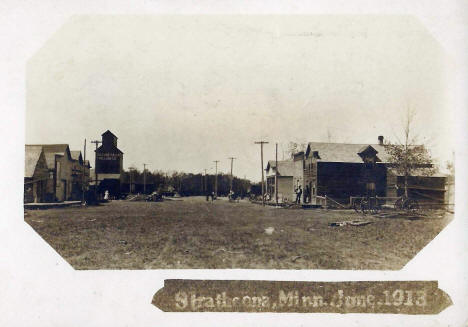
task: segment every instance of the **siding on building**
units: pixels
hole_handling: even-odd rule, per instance
[[[49,174],[46,184],[46,202],[60,201],[71,200],[71,194],[73,178],[72,174],[73,164],[69,147],[67,144],[43,144],[35,146],[41,146],[44,153],[45,158]]]
[[[48,177],[48,169],[44,153],[41,146],[33,146],[25,145],[25,165],[24,188],[24,203],[39,202],[45,202],[46,189],[46,185]]]
[[[285,202],[294,201],[295,197],[294,188],[293,177],[291,176],[279,176],[278,179],[278,198],[282,201],[280,202]]]
[[[344,201],[349,200],[349,196],[362,196],[366,195],[366,187],[364,178],[365,168],[364,164],[358,163],[344,163],[340,162],[336,163],[332,162],[319,162],[318,165],[317,188],[317,195],[323,196],[326,195],[338,200]],[[383,165],[377,164],[373,170],[372,174],[375,179],[374,181],[376,185],[376,196],[386,196],[386,167]]]
[[[95,171],[97,172],[98,184],[98,192],[103,194],[106,190],[113,196],[118,196],[120,193],[120,186],[123,167],[123,152],[117,148],[117,137],[111,132],[108,130],[102,134],[102,144],[96,151],[96,164]]]
[[[383,138],[379,137],[379,144],[355,144],[310,142],[305,153],[301,152],[294,155],[290,161],[294,165],[293,180],[293,190],[300,184],[303,190],[303,197],[302,201],[309,200],[314,203],[314,196],[328,196],[342,202],[347,202],[351,196],[366,196],[369,191],[367,187],[371,184],[375,185],[375,190],[371,192],[377,196],[396,197],[402,195],[402,177],[396,175],[389,164],[389,156],[386,152],[383,143]],[[440,202],[444,199],[446,178],[442,176],[423,176],[416,171],[411,180],[412,186],[411,196],[420,200],[429,199]]]
[[[266,188],[267,192],[270,196],[271,201],[276,201],[275,178],[276,176],[278,178],[278,198],[279,202],[284,202],[293,201],[295,197],[294,188],[294,179],[293,177],[296,172],[296,167],[294,162],[290,161],[278,161],[278,167],[276,167],[276,161],[269,161],[267,165],[266,172]],[[276,169],[278,169],[278,177],[276,174]]]

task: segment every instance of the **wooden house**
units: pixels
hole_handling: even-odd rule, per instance
[[[383,137],[379,136],[377,144],[358,144],[315,142],[308,143],[305,153],[299,152],[290,161],[294,167],[293,172],[293,190],[300,184],[303,190],[303,196],[301,201],[314,204],[317,197],[327,196],[341,203],[348,203],[352,196],[366,196],[395,197],[403,195],[404,185],[404,177],[398,175],[390,163],[390,158],[386,151],[383,141]],[[425,176],[423,168],[428,168],[432,165],[425,165],[417,169],[408,179],[410,197],[418,199],[419,201],[438,202],[444,202],[446,178],[442,175]],[[297,168],[302,166],[302,170]]]
[[[276,161],[270,160],[267,165],[266,172],[266,193],[271,201],[276,201],[276,195],[278,195],[278,200],[280,203],[285,202],[294,201],[295,197],[295,181],[294,177],[298,175],[295,169],[295,163],[292,161],[278,161],[278,165],[276,165]]]
[[[32,203],[45,202],[46,198],[46,187],[49,174],[44,153],[41,145],[25,145],[25,164],[24,187],[24,203]]]

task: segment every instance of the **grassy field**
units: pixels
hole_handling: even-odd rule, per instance
[[[42,237],[76,269],[111,269],[228,268],[299,269],[400,269],[447,225],[453,216],[435,212],[425,218],[413,220],[403,216],[395,218],[365,217],[349,210],[327,210],[278,209],[244,202],[236,203],[220,200],[210,203],[201,198],[195,197],[183,201],[147,202],[115,201],[94,207],[82,207],[27,211],[25,219]],[[329,227],[330,222],[364,218],[373,222],[366,226]],[[272,226],[274,230],[270,235],[264,230]]]

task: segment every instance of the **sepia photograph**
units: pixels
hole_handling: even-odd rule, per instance
[[[407,15],[76,15],[68,19],[29,59],[26,66],[25,152],[24,171],[24,221],[76,270],[211,269],[275,269],[400,270],[453,220],[455,207],[455,168],[454,99],[451,91],[456,67],[442,46],[416,17]]]
[[[0,326],[229,326],[291,326],[370,327],[378,326],[467,327],[468,298],[468,188],[468,95],[468,7],[463,1],[401,0],[233,1],[102,0],[21,2],[3,0],[0,10],[2,21],[0,63],[0,134],[2,141],[0,197]]]

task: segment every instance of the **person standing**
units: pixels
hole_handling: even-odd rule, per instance
[[[302,190],[300,185],[299,185],[296,192],[296,204],[300,204],[301,202]]]

